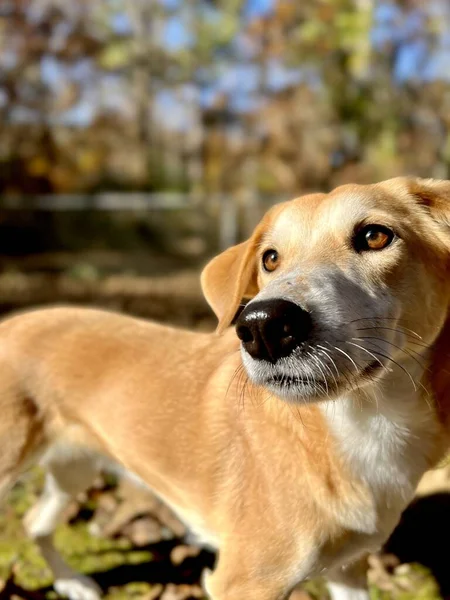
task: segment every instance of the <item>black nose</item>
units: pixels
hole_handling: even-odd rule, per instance
[[[253,358],[275,362],[280,358],[287,356],[297,347],[308,338],[312,328],[312,321],[309,313],[296,304],[285,300],[267,300],[251,303],[244,309],[237,319],[236,326],[237,334],[245,349]]]

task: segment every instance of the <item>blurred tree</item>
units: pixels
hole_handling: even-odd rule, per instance
[[[119,189],[204,191],[208,198],[219,192],[234,192],[246,207],[261,193],[291,194],[307,188],[328,187],[347,180],[364,181],[405,172],[444,177],[449,175],[450,147],[448,128],[450,117],[450,6],[446,0],[381,0],[377,4],[367,0],[98,0],[4,0],[0,5],[0,192],[11,194]]]

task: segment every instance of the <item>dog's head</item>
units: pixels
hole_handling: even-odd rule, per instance
[[[372,185],[348,185],[340,187],[329,194],[308,195],[273,207],[262,220],[249,240],[229,249],[211,261],[201,275],[205,296],[219,319],[219,332],[229,326],[242,301],[250,299],[236,322],[236,332],[241,341],[242,358],[250,379],[283,397],[313,399],[336,395],[349,387],[362,387],[402,361],[423,355],[436,339],[446,320],[450,294],[450,182],[404,178],[399,178]]]

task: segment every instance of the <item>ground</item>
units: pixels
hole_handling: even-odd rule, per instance
[[[68,509],[64,522],[57,528],[56,544],[68,562],[80,572],[92,575],[102,587],[108,600],[131,598],[142,600],[177,600],[200,599],[204,597],[198,582],[203,568],[213,564],[213,556],[183,542],[184,527],[159,501],[145,491],[127,482],[116,482],[106,475],[100,478],[94,488],[74,501]],[[35,500],[41,488],[43,477],[40,469],[35,469],[26,475],[9,496],[0,513],[0,585],[7,586],[0,595],[1,600],[14,596],[28,600],[40,600],[57,597],[51,587],[52,577],[35,544],[26,538],[21,524],[22,516]],[[402,564],[392,555],[371,558],[371,594],[373,600],[438,600],[441,596],[438,584],[429,570],[418,564]],[[296,596],[296,600],[325,600],[327,595],[322,581],[310,581]]]

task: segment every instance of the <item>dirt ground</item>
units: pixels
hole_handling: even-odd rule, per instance
[[[165,506],[149,493],[124,480],[117,481],[106,473],[90,491],[72,503],[57,531],[56,542],[70,564],[95,578],[109,599],[133,598],[137,600],[186,600],[204,598],[198,581],[204,568],[213,566],[215,558],[211,553],[191,546],[184,541],[185,528]],[[214,328],[215,320],[202,296],[197,272],[187,271],[164,277],[137,277],[133,275],[113,275],[101,277],[87,269],[69,274],[25,274],[13,271],[0,274],[0,314],[46,304],[79,304],[103,307],[186,327],[210,330]],[[450,553],[448,547],[450,536],[450,471],[448,467],[428,475],[422,486],[421,495],[405,513],[402,522],[387,545],[385,554],[371,557],[369,575],[373,600],[402,600],[450,598]],[[11,598],[38,600],[57,597],[51,586],[52,578],[36,547],[23,533],[21,517],[38,495],[42,485],[42,473],[36,469],[26,475],[14,489],[0,512],[0,600]],[[290,600],[325,600],[327,595],[322,581],[307,582]]]

